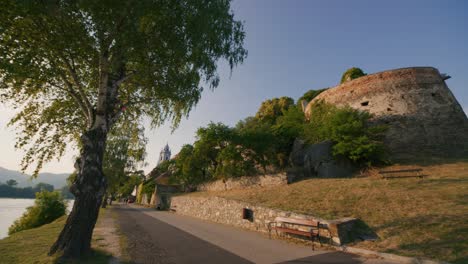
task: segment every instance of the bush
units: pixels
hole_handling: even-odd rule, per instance
[[[360,164],[364,164],[369,166],[376,163],[380,163],[385,161],[385,151],[382,139],[383,133],[387,128],[384,126],[375,126],[370,125],[369,121],[372,116],[370,113],[353,109],[349,107],[341,108],[322,102],[318,102],[312,106],[311,113],[310,123],[305,130],[305,138],[311,143],[317,143],[326,140],[330,140],[334,142],[333,151],[333,156],[343,156],[348,158],[354,162]]]
[[[307,104],[311,101],[321,93],[327,90],[329,88],[323,88],[325,89],[314,90],[310,90],[305,93],[298,99],[297,103],[297,107],[299,107],[299,109],[302,109],[302,101],[306,101]]]
[[[36,193],[35,205],[28,207],[26,212],[18,219],[9,228],[8,234],[10,235],[20,231],[38,227],[52,222],[61,216],[65,215],[66,209],[66,205],[64,199],[59,192],[54,191],[54,192],[43,191]]]
[[[368,74],[364,73],[362,69],[355,67],[348,69],[342,76],[341,80],[341,84],[348,81],[367,75]]]

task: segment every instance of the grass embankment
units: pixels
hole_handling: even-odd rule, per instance
[[[377,233],[379,238],[376,242],[367,241],[357,243],[353,246],[384,252],[410,256],[423,257],[448,261],[455,263],[468,263],[468,161],[437,165],[420,166],[429,177],[422,180],[418,178],[394,179],[384,180],[379,178],[376,172],[367,177],[360,177],[345,179],[313,179],[301,181],[287,186],[282,186],[259,190],[236,190],[220,192],[202,193],[194,193],[189,195],[211,195],[243,201],[264,206],[313,215],[327,219],[332,219],[344,217],[356,217],[361,219]],[[400,169],[416,166],[399,166],[395,165],[384,169]]]
[[[37,228],[21,231],[1,240],[0,241],[0,263],[10,264],[21,263],[36,263],[40,264],[59,263],[81,263],[100,264],[109,263],[110,255],[99,249],[93,251],[91,256],[78,262],[72,262],[68,261],[64,262],[59,260],[60,255],[56,254],[52,256],[47,255],[51,245],[55,242],[66,221],[66,216],[63,216],[55,221]],[[93,238],[93,244],[96,243],[96,238]],[[106,213],[101,210],[100,214]]]

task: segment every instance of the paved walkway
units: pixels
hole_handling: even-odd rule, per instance
[[[125,205],[116,205],[114,209],[118,215],[118,220],[123,234],[127,236],[128,252],[134,263],[222,263],[317,263],[358,263],[375,264],[392,263],[376,259],[368,259],[355,255],[341,252],[316,250],[312,251],[310,247],[291,244],[280,240],[271,240],[259,233],[197,219],[172,213],[156,211],[152,209]]]

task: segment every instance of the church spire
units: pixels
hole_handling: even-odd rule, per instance
[[[169,147],[168,143],[166,143],[165,147],[161,150],[158,162],[158,165],[162,162],[170,159],[171,155],[171,151]]]

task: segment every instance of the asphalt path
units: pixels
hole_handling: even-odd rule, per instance
[[[335,251],[313,250],[309,247],[293,244],[279,240],[271,240],[267,237],[258,233],[177,214],[158,211],[133,205],[117,205],[112,207],[116,213],[121,232],[126,236],[127,246],[126,250],[134,263],[142,264],[159,263],[173,263],[177,264],[194,263],[220,264],[239,263],[340,263],[356,264],[360,263],[373,264],[393,263],[377,259],[369,259],[356,255]]]

